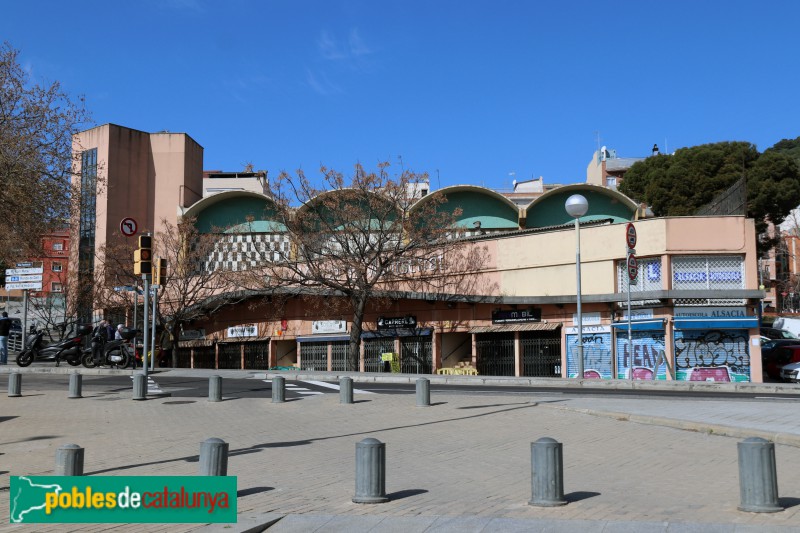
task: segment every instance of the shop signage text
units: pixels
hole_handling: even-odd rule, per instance
[[[312,321],[312,333],[316,334],[347,333],[347,324],[345,320],[322,320],[318,321]]]
[[[745,307],[674,307],[674,318],[704,318],[708,317],[713,318],[744,318],[748,316]]]
[[[377,321],[377,326],[379,330],[402,328],[417,328],[417,321],[416,316],[410,316],[398,317],[379,317]]]
[[[492,312],[492,324],[498,324],[520,323],[529,322],[537,322],[541,320],[541,309],[532,308],[525,310],[496,310]]]
[[[240,325],[234,326],[227,328],[227,337],[252,337],[257,336],[257,326],[254,324],[244,324]]]

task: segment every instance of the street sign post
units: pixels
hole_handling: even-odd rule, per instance
[[[138,224],[135,219],[130,217],[126,217],[121,220],[120,225],[120,230],[123,235],[130,237],[136,234],[138,230]]]
[[[636,280],[638,276],[638,262],[635,255],[633,253],[629,253],[627,257],[627,268],[628,274],[631,284],[635,284]]]
[[[637,242],[637,235],[636,230],[632,222],[626,225],[626,242],[628,249],[635,249]]]

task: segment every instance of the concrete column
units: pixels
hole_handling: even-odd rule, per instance
[[[222,376],[214,375],[209,377],[208,400],[210,402],[222,402]]]
[[[737,443],[740,487],[740,501],[739,510],[750,512],[775,512],[783,510],[778,501],[778,491],[774,443],[762,438],[753,437]]]
[[[200,448],[199,475],[204,476],[227,476],[228,456],[229,444],[218,438],[209,438],[202,442]]]
[[[430,381],[425,378],[420,378],[416,380],[416,407],[426,407],[430,406]]]
[[[70,374],[69,379],[69,399],[76,399],[82,397],[82,375],[76,372]]]
[[[520,338],[520,332],[514,332],[514,350],[515,372],[515,377],[520,377],[522,374],[523,365],[522,358],[522,354]]]
[[[281,403],[285,402],[285,378],[281,376],[277,376],[272,378],[272,403]]]
[[[356,444],[356,469],[355,478],[356,486],[355,495],[352,500],[355,503],[366,503],[370,504],[388,502],[385,490],[385,465],[386,461],[385,444],[373,438],[366,438]]]
[[[340,380],[340,404],[353,404],[353,382],[352,378],[348,377],[341,377]]]
[[[138,372],[133,375],[133,393],[132,400],[146,400],[147,388],[147,378],[144,373],[138,373]]]
[[[76,444],[68,444],[58,447],[56,454],[55,475],[60,476],[82,476],[84,469],[84,449]]]
[[[549,507],[566,505],[567,501],[564,496],[563,481],[563,465],[562,444],[549,437],[539,438],[536,442],[531,443],[532,495],[529,505]]]
[[[13,372],[9,374],[8,381],[8,397],[21,397],[21,373],[17,372]]]

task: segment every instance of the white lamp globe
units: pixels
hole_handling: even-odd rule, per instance
[[[565,205],[566,212],[572,217],[577,218],[584,216],[588,210],[588,202],[586,198],[579,194],[572,195],[566,200]]]

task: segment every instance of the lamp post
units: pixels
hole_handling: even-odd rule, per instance
[[[575,218],[576,244],[576,290],[577,312],[577,328],[578,342],[576,347],[578,368],[578,378],[584,379],[584,356],[582,334],[581,284],[580,236],[579,219],[587,213],[588,209],[588,202],[586,198],[579,194],[574,194],[567,199],[565,205],[566,212],[571,216]]]

